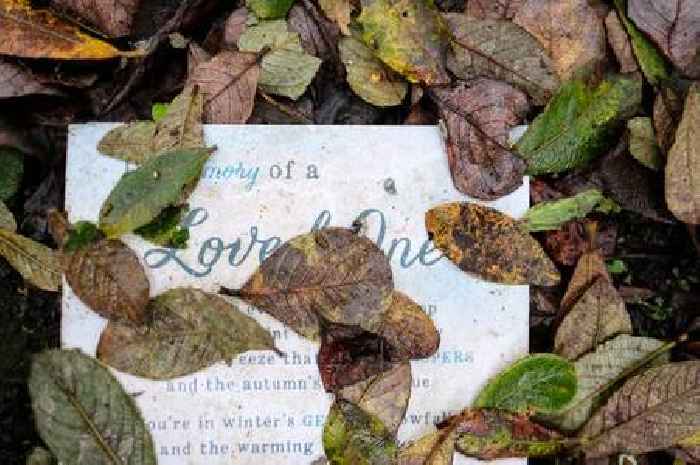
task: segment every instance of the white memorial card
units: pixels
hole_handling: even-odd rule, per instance
[[[204,127],[207,145],[219,148],[206,164],[198,186],[190,198],[190,237],[187,250],[161,248],[132,235],[123,239],[142,259],[154,296],[174,287],[191,286],[215,293],[220,287],[239,288],[278,244],[318,226],[349,226],[360,216],[368,227],[363,232],[390,256],[395,285],[423,307],[441,332],[439,351],[430,358],[411,362],[413,382],[408,410],[397,437],[401,441],[412,440],[434,429],[434,424],[469,405],[486,380],[528,351],[528,287],[491,284],[466,274],[432,247],[424,227],[424,212],[443,202],[471,200],[453,187],[438,127],[420,126],[237,126],[209,125]],[[239,301],[240,310],[256,319],[273,334],[284,358],[270,351],[243,352],[228,364],[221,363],[190,375],[167,381],[150,381],[115,372],[126,390],[134,395],[152,433],[159,465],[306,465],[323,456],[322,429],[334,396],[324,392],[316,362],[318,344],[302,338],[271,317]],[[97,143],[113,124],[90,124],[70,126],[67,157],[66,206],[70,221],[97,221],[101,204],[128,167],[124,162],[98,154]],[[64,286],[62,332],[63,347],[78,347],[92,356],[105,323]],[[529,207],[527,185],[491,205],[517,218]],[[456,453],[456,465],[470,461]]]

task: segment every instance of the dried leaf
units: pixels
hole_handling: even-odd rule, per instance
[[[636,160],[646,167],[655,170],[660,170],[663,166],[663,160],[655,136],[651,118],[647,117],[636,117],[627,121],[627,127],[630,133],[629,150]]]
[[[589,458],[601,457],[619,453],[640,454],[670,447],[691,436],[697,434],[700,429],[700,403],[698,399],[700,392],[700,362],[692,361],[667,364],[647,371],[628,380],[591,419],[585,426],[580,434],[583,450]]]
[[[551,61],[539,42],[526,31],[510,21],[488,20],[481,20],[470,18],[464,15],[452,13],[444,15],[452,35],[452,53],[448,55],[448,68],[461,79],[469,79],[479,76],[484,76],[499,80],[503,80],[527,92],[536,104],[545,104],[559,84]]]
[[[596,189],[592,189],[580,193],[574,196],[552,201],[542,202],[532,207],[526,212],[521,221],[526,229],[531,232],[549,230],[555,230],[560,228],[562,224],[574,219],[583,218],[594,209],[603,198],[602,193]]]
[[[341,34],[338,26],[326,18],[312,2],[294,5],[290,10],[288,17],[289,30],[299,33],[302,47],[307,54],[317,57],[325,61],[337,61],[338,55],[338,42]]]
[[[586,0],[527,0],[512,20],[537,38],[553,61],[553,66],[562,82],[576,76],[578,71],[588,71],[600,69],[606,57],[606,39],[604,25],[594,7]]]
[[[142,163],[147,160],[153,158],[156,154],[154,151],[153,142],[156,130],[156,123],[152,121],[139,121],[123,126],[119,126],[111,130],[105,134],[98,144],[98,150],[102,153],[106,155],[136,163]]]
[[[184,191],[198,180],[203,166],[211,153],[210,149],[185,149],[165,153],[149,160],[136,170],[124,174],[103,204],[100,213],[100,229],[110,238],[125,234],[149,223],[161,213],[166,207],[179,203]]]
[[[675,139],[675,132],[683,110],[683,100],[677,93],[668,87],[665,87],[660,89],[654,100],[653,111],[653,123],[658,145],[662,149],[663,153],[668,153]]]
[[[0,146],[0,165],[2,168],[0,171],[0,201],[6,201],[12,197],[18,191],[21,184],[24,172],[24,157],[20,151],[10,148]]]
[[[101,335],[97,351],[98,358],[105,363],[121,371],[150,379],[168,379],[192,373],[219,362],[230,360],[236,355],[249,350],[275,350],[272,336],[253,319],[242,313],[233,305],[221,297],[192,288],[174,288],[156,297],[150,302],[148,310],[152,319],[147,327],[139,327],[114,322],[110,322]]]
[[[351,19],[352,6],[350,0],[319,0],[319,5],[327,17],[331,20],[337,23],[343,35],[350,35],[349,26]]]
[[[17,229],[17,225],[14,216],[5,204],[4,202],[0,201],[0,228],[8,230],[14,233]]]
[[[182,206],[173,206],[165,208],[152,222],[135,230],[134,233],[155,244],[165,247],[183,249],[187,247],[187,242],[189,238],[189,230],[182,227],[182,221],[190,208],[187,204]]]
[[[401,292],[393,291],[391,303],[384,316],[379,331],[379,335],[388,345],[387,350],[389,355],[389,359],[395,362],[401,362],[406,360],[427,358],[435,353],[439,347],[440,335],[432,320],[417,303]]]
[[[437,431],[428,434],[402,447],[398,452],[396,465],[452,465],[455,446],[455,440],[456,434],[451,431]]]
[[[473,18],[480,19],[491,19],[495,20],[506,19],[511,20],[526,1],[524,0],[467,0],[466,4],[465,13]]]
[[[577,376],[574,365],[568,361],[553,354],[533,354],[520,359],[505,369],[489,381],[486,386],[482,389],[474,402],[473,406],[493,408],[519,413],[535,412],[540,413],[549,413],[559,410],[569,403],[576,393],[577,385]]]
[[[448,160],[454,185],[459,191],[476,198],[487,200],[493,200],[514,191],[522,182],[525,165],[521,159],[511,152],[507,146],[508,136],[510,129],[520,123],[529,110],[527,95],[507,84],[487,79],[477,79],[468,84],[462,83],[451,89],[433,89],[432,93],[436,96],[441,116],[447,127],[447,148]]]
[[[275,19],[284,18],[289,10],[294,1],[295,0],[247,0],[246,5],[256,16],[257,18],[264,19]]]
[[[75,350],[51,350],[35,356],[28,384],[38,431],[41,437],[61,463],[69,464],[113,465],[118,464],[141,465],[156,465],[156,459],[152,440],[143,418],[132,397],[124,391],[120,384],[107,368],[92,358]]]
[[[140,2],[140,0],[54,0],[55,5],[61,8],[65,8],[80,15],[88,20],[102,31],[112,36],[116,37],[129,35],[134,17]]]
[[[0,54],[6,54],[29,58],[72,59],[82,60],[114,58],[124,54],[107,43],[91,37],[83,33],[74,25],[60,19],[47,10],[34,10],[28,0],[4,0],[0,5],[0,29],[4,34],[4,38],[0,44]]]
[[[146,316],[146,308],[149,298],[150,287],[148,279],[137,255],[125,244],[117,240],[99,240],[67,254],[65,261],[65,273],[67,281],[74,292],[87,306],[100,315],[111,320],[127,319],[138,324],[144,323]]]
[[[398,448],[392,434],[382,423],[378,418],[365,412],[357,406],[342,400],[336,400],[329,412],[323,432],[323,443],[325,454],[331,465],[394,465]]]
[[[19,65],[0,59],[0,99],[7,98],[19,97],[38,94],[49,95],[60,95],[59,91],[51,87],[45,85],[28,69]]]
[[[378,106],[393,106],[402,104],[408,90],[408,83],[398,77],[373,55],[371,50],[360,41],[352,37],[344,37],[339,43],[339,48],[341,59],[345,65],[347,73],[347,81],[354,92],[364,100],[371,104]]]
[[[211,60],[212,58],[211,54],[195,42],[191,41],[188,45],[187,60],[187,76],[192,77],[198,66]],[[229,43],[227,42],[223,45],[231,46],[235,46],[237,42]],[[235,11],[232,16],[236,13]]]
[[[358,22],[362,27],[362,39],[366,45],[372,49],[377,57],[392,69],[407,78],[409,82],[415,83],[422,82],[428,85],[437,85],[448,84],[450,80],[444,67],[446,40],[445,27],[438,12],[431,1],[425,0],[369,0],[364,2]]]
[[[620,72],[626,74],[638,71],[639,69],[630,40],[616,12],[610,11],[605,20],[606,29],[608,42],[610,45],[620,66]]]
[[[593,350],[600,344],[618,334],[632,334],[632,327],[630,317],[626,310],[624,302],[610,282],[603,278],[599,278],[581,297],[573,306],[570,312],[565,316],[556,332],[554,347],[554,352],[570,360],[574,360],[584,354]]]
[[[4,257],[14,269],[18,271],[25,279],[38,288],[49,291],[57,291],[61,284],[61,268],[58,257],[55,251],[39,243],[11,231],[0,228],[0,256]]]
[[[619,76],[604,79],[595,89],[589,88],[583,81],[575,80],[565,83],[548,104],[544,112],[534,120],[516,146],[521,156],[528,161],[528,174],[540,174],[561,172],[584,165],[606,150],[610,144],[617,130],[627,118],[635,114],[641,103],[641,83],[637,80]]]
[[[535,239],[521,229],[516,221],[494,209],[470,203],[443,203],[426,212],[426,229],[434,244],[464,271],[475,274],[486,280],[508,284],[529,284],[543,286],[550,286],[559,283],[559,273]]]
[[[571,278],[566,292],[560,303],[560,307],[564,313],[568,313],[568,311],[595,282],[600,278],[612,285],[612,280],[608,272],[604,259],[599,250],[593,250],[582,254],[578,261],[577,265]]]
[[[389,260],[377,246],[367,238],[356,235],[351,229],[337,228],[328,228],[295,237],[278,248],[264,262],[239,292],[241,298],[275,317],[303,336],[314,339],[319,336],[319,319],[346,325],[355,325],[374,333],[379,330],[384,314],[392,302],[393,279]]]
[[[697,140],[700,129],[700,84],[695,83],[691,87],[686,98],[682,119],[676,131],[675,141],[668,154],[668,160],[665,173],[666,199],[669,210],[681,221],[692,224],[700,224],[700,145]]]

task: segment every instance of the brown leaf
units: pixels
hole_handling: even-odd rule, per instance
[[[23,278],[38,288],[49,291],[57,291],[61,285],[61,267],[59,258],[56,251],[21,235],[16,234],[12,231],[0,228],[0,256],[4,257],[13,268],[21,274]]]
[[[465,11],[466,14],[477,19],[512,19],[525,2],[525,0],[467,0]]]
[[[288,24],[291,31],[297,32],[300,36],[302,48],[310,55],[326,60],[337,58],[337,47],[340,34],[339,26],[324,17],[316,8],[312,2],[307,3],[294,5],[290,10],[288,16]]]
[[[432,355],[437,351],[440,340],[440,335],[432,320],[417,303],[401,292],[393,291],[392,302],[384,315],[379,334],[386,342],[390,360],[397,362],[428,357]]]
[[[188,79],[188,84],[196,84],[205,96],[204,113],[204,122],[228,124],[245,123],[252,113],[260,70],[255,54],[237,52],[233,51],[224,51],[216,55],[213,59],[199,65]]]
[[[198,66],[212,59],[212,57],[206,50],[196,43],[191,40],[188,45],[187,54],[187,66],[188,76],[192,75]]]
[[[140,0],[54,0],[54,4],[60,8],[65,8],[83,17],[89,21],[102,31],[110,35],[116,37],[129,35],[133,19],[139,5]]]
[[[455,433],[449,429],[445,431],[438,431],[430,433],[402,447],[399,451],[397,457],[397,465],[452,465],[455,446]]]
[[[608,42],[611,47],[620,66],[620,72],[625,73],[630,73],[638,71],[639,67],[634,54],[628,35],[620,21],[616,11],[610,11],[605,20],[605,24]]]
[[[66,278],[74,293],[92,310],[104,317],[113,320],[127,319],[138,324],[144,323],[149,296],[150,286],[143,268],[136,254],[122,242],[117,240],[100,240],[66,255],[65,260],[65,272]]]
[[[674,65],[686,75],[694,79],[700,78],[700,46],[700,10],[696,0],[628,0],[628,12],[629,17],[641,31],[647,34],[664,53]]]
[[[470,84],[461,83],[451,89],[434,89],[441,115],[447,126],[447,148],[448,160],[454,185],[459,191],[476,198],[487,200],[493,200],[512,192],[521,185],[526,163],[507,148],[508,130],[519,123],[529,110],[526,94],[505,83],[486,79],[478,79]]]
[[[575,360],[580,356],[593,350],[600,344],[618,334],[632,334],[632,327],[630,317],[625,307],[624,302],[610,282],[604,278],[598,278],[574,305],[562,321],[556,333],[554,345],[554,352],[570,360]]]
[[[442,204],[426,212],[426,229],[434,244],[464,271],[475,274],[486,280],[508,284],[529,284],[543,286],[552,286],[559,282],[559,273],[535,239],[522,229],[514,219],[492,208],[470,203],[461,203],[456,202]]]
[[[45,85],[36,77],[32,71],[20,65],[16,64],[0,59],[0,99],[5,98],[19,97],[36,94],[53,95],[60,95],[59,91],[51,87]]]
[[[675,139],[676,128],[681,117],[683,109],[683,100],[675,91],[667,87],[662,87],[659,91],[654,100],[653,111],[653,123],[658,145],[664,153],[668,153]]]
[[[351,20],[351,14],[353,7],[350,0],[319,0],[320,7],[328,18],[338,24],[341,32],[345,35],[350,35],[349,25]]]
[[[567,314],[569,310],[592,285],[600,278],[612,285],[612,280],[609,274],[603,257],[597,249],[585,253],[578,259],[578,263],[570,280],[565,294],[561,301],[560,305],[561,311]]]
[[[250,13],[246,7],[242,7],[233,11],[226,20],[224,27],[223,38],[223,45],[227,47],[236,47],[241,36],[245,31],[247,27],[247,23]]]

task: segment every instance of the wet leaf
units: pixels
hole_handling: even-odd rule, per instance
[[[452,465],[455,446],[455,432],[449,431],[438,431],[430,433],[404,446],[399,450],[397,458],[397,465]]]
[[[124,174],[103,204],[100,213],[100,229],[110,238],[125,234],[149,223],[167,207],[179,203],[184,190],[198,180],[203,166],[211,152],[208,148],[178,150],[165,153],[149,160],[136,170]]]
[[[132,23],[139,4],[140,0],[57,0],[53,3],[60,8],[65,8],[73,12],[78,14],[88,20],[102,31],[112,36],[116,37],[129,35]]]
[[[388,344],[387,350],[392,361],[399,362],[414,359],[426,358],[434,354],[439,347],[440,337],[438,330],[431,319],[418,304],[404,294],[398,291],[393,291],[391,303],[384,315],[378,335]]]
[[[325,454],[331,465],[394,465],[398,447],[391,433],[378,418],[365,412],[358,407],[346,401],[336,400],[329,412],[323,432],[323,443]]]
[[[556,333],[553,351],[570,360],[574,360],[584,354],[593,350],[600,344],[618,334],[632,334],[632,328],[631,321],[623,300],[610,282],[604,278],[598,278],[578,300],[562,321]]]
[[[595,352],[583,356],[575,362],[576,371],[578,379],[578,388],[574,399],[563,409],[559,411],[554,415],[542,417],[546,422],[564,430],[573,431],[582,426],[600,404],[604,394],[626,375],[660,357],[664,343],[656,339],[643,337],[634,337],[626,334],[622,334],[609,341],[598,346]]]
[[[371,50],[360,41],[352,37],[344,37],[339,43],[339,51],[347,72],[347,80],[353,91],[367,102],[377,106],[393,106],[402,104],[408,89],[408,84],[389,70],[381,61],[374,57]]]
[[[547,102],[559,84],[550,59],[538,41],[526,31],[510,21],[488,20],[473,19],[461,14],[452,13],[444,15],[452,35],[452,53],[448,55],[448,68],[458,77],[466,80],[480,76],[489,77],[496,80],[503,80],[527,92],[532,98],[534,103],[541,105]]]
[[[583,253],[578,260],[577,265],[571,278],[566,292],[561,301],[560,307],[566,313],[568,313],[569,308],[574,305],[589,288],[600,278],[612,285],[612,281],[606,267],[605,261],[599,250],[593,250]]]
[[[15,232],[17,228],[17,225],[14,216],[5,204],[4,202],[0,201],[0,228]]]
[[[526,95],[508,84],[488,79],[477,79],[468,84],[462,83],[451,89],[432,89],[433,93],[436,97],[441,116],[447,127],[447,148],[448,160],[454,185],[459,191],[476,198],[487,200],[493,200],[514,191],[522,182],[525,165],[508,147],[508,134],[511,128],[519,124],[529,109]]]
[[[528,162],[528,174],[542,174],[566,171],[586,164],[605,151],[609,146],[616,132],[626,119],[635,114],[641,104],[641,83],[637,80],[619,76],[614,76],[603,81],[595,88],[589,88],[583,81],[575,80],[565,83],[547,105],[543,113],[536,118],[516,146],[518,152]]]
[[[615,10],[609,12],[605,19],[605,24],[608,42],[612,49],[620,67],[620,72],[624,74],[632,73],[638,71],[639,67],[633,51],[630,39]]]
[[[490,0],[468,0],[466,3],[465,13],[470,16],[477,19],[493,19],[497,20],[502,19],[512,19],[525,2],[525,0],[500,0],[496,1]]]
[[[4,257],[13,268],[21,274],[23,278],[38,288],[49,291],[57,291],[61,284],[61,267],[56,251],[41,244],[11,231],[0,228],[0,256]]]
[[[475,274],[486,280],[508,284],[527,284],[549,286],[557,284],[559,280],[559,273],[535,239],[521,229],[516,221],[494,209],[470,203],[443,203],[426,212],[426,229],[434,244],[464,271]]]
[[[676,131],[675,141],[669,152],[665,175],[666,199],[669,210],[681,221],[692,224],[700,224],[700,145],[697,140],[700,129],[700,84],[696,83],[689,89],[681,121]]]
[[[345,35],[350,35],[349,26],[351,19],[352,6],[350,0],[319,0],[319,5],[327,17],[331,20],[337,23],[341,31]]]
[[[329,228],[294,237],[278,248],[264,262],[239,292],[241,298],[283,322],[296,332],[313,340],[319,337],[319,319],[339,324],[359,326],[365,330],[376,333],[380,328],[383,316],[392,302],[393,279],[389,261],[380,249],[369,239],[356,235],[351,229],[337,228]]]
[[[0,44],[0,54],[5,54],[29,58],[72,59],[82,60],[114,58],[124,54],[107,43],[84,34],[77,26],[60,19],[47,10],[34,10],[28,0],[4,0],[0,5],[0,28],[4,33],[4,39]]]
[[[600,69],[606,57],[606,36],[603,22],[593,6],[586,0],[528,0],[518,11],[513,20],[517,24],[526,30],[536,38],[547,52],[559,77],[564,81],[582,72]]]
[[[655,136],[651,118],[647,117],[636,117],[627,121],[627,127],[630,133],[629,150],[632,155],[643,165],[654,170],[660,170],[663,166],[663,160]]]
[[[187,247],[187,242],[189,238],[189,230],[181,226],[182,221],[189,208],[188,204],[181,206],[172,206],[165,209],[150,223],[135,230],[134,233],[155,244],[165,247],[183,249]]]
[[[72,290],[87,306],[100,315],[111,320],[127,319],[138,324],[144,323],[146,318],[146,305],[148,304],[150,287],[148,279],[136,253],[119,240],[98,240],[79,248],[65,257],[65,276]]]
[[[533,354],[519,360],[505,369],[489,381],[479,394],[474,402],[473,407],[482,407],[495,408],[517,413],[535,412],[540,413],[546,413],[559,410],[569,403],[576,393],[577,379],[574,365],[568,361],[553,354]]]
[[[249,350],[275,350],[272,336],[253,319],[242,313],[233,305],[221,297],[192,288],[174,288],[152,299],[148,309],[151,319],[147,328],[113,322],[109,323],[101,335],[97,351],[98,358],[105,363],[123,372],[151,379],[168,379],[192,373],[217,363],[230,360],[236,355]]]
[[[275,19],[284,18],[295,0],[247,0],[246,5],[256,16],[257,18],[264,19]]]
[[[156,459],[152,440],[143,418],[132,397],[124,391],[120,384],[107,368],[92,358],[75,350],[51,350],[35,356],[28,384],[37,428],[41,437],[61,463],[70,464],[112,465],[117,464],[144,465],[156,465]],[[115,429],[117,418],[120,426]]]
[[[594,188],[580,193],[574,196],[552,201],[542,202],[532,207],[526,212],[521,221],[526,229],[531,232],[547,230],[555,230],[560,228],[562,224],[574,219],[583,218],[590,213],[603,198],[602,193]]]
[[[21,152],[14,149],[0,146],[0,165],[2,168],[0,171],[0,201],[6,201],[12,197],[18,191],[21,184],[24,173],[24,157]]]
[[[0,59],[0,99],[26,96],[39,94],[48,95],[60,95],[60,92],[54,88],[44,85],[28,68]]]
[[[693,361],[666,364],[649,370],[628,380],[587,423],[580,434],[583,441],[583,449],[588,458],[602,457],[618,453],[640,454],[670,447],[695,434],[700,430],[700,403],[698,399],[700,392],[700,362]]]
[[[407,78],[409,82],[415,83],[422,82],[428,85],[440,85],[449,83],[450,79],[444,67],[444,60],[447,37],[445,27],[433,3],[427,0],[369,0],[363,3],[361,14],[357,20],[362,28],[362,39],[366,45],[372,49],[377,57],[392,69]]]

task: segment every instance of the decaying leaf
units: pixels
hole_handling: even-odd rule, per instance
[[[180,203],[184,191],[198,180],[203,166],[211,152],[208,148],[176,150],[162,154],[146,162],[136,170],[123,175],[102,206],[100,213],[100,229],[110,238],[125,234],[149,223],[161,213],[168,206]]]
[[[422,82],[428,85],[437,85],[448,84],[450,80],[444,67],[444,58],[446,46],[446,34],[445,27],[437,10],[429,0],[370,0],[363,3],[362,10],[357,22],[362,26],[362,39],[368,47],[374,51],[375,55],[392,69],[404,76],[412,83]]]
[[[275,19],[284,18],[289,10],[294,1],[295,0],[247,0],[246,5],[255,15],[257,18],[264,19]]]
[[[669,210],[681,221],[692,224],[700,224],[700,144],[698,144],[698,134],[700,134],[700,84],[695,83],[690,87],[686,99],[682,118],[675,135],[675,141],[668,154],[665,177],[665,186],[666,200]]]
[[[635,114],[641,104],[641,84],[638,80],[620,76],[615,76],[602,81],[595,89],[589,88],[582,80],[572,80],[564,84],[548,104],[543,113],[536,118],[516,145],[519,154],[528,161],[528,174],[540,174],[561,172],[584,165],[602,153],[608,148],[615,133],[627,118]]]
[[[341,31],[345,35],[350,35],[349,25],[351,20],[352,6],[350,0],[319,0],[319,5],[327,17],[331,20],[337,23]]]
[[[623,301],[612,284],[604,278],[598,278],[578,300],[562,321],[556,333],[554,347],[554,352],[570,360],[574,360],[584,354],[593,350],[600,344],[618,334],[632,334],[631,320]]]
[[[542,202],[532,207],[526,212],[521,221],[527,230],[531,232],[538,231],[559,229],[562,224],[574,219],[583,218],[594,209],[603,198],[602,193],[594,188],[580,193],[574,196],[552,201]]]
[[[391,298],[391,302],[383,317],[379,331],[379,335],[388,345],[387,350],[391,361],[400,362],[412,359],[421,359],[433,355],[439,347],[440,335],[432,320],[417,303],[404,294],[398,291],[394,291]]]
[[[328,228],[295,237],[278,248],[265,261],[237,294],[243,299],[275,317],[303,336],[313,339],[319,338],[319,319],[340,324],[358,326],[367,331],[376,333],[380,328],[384,314],[392,302],[393,279],[389,260],[377,246],[367,238],[356,235],[351,229],[337,228]]]
[[[600,277],[612,285],[612,280],[607,270],[605,260],[599,250],[592,250],[582,254],[578,261],[575,269],[565,294],[561,301],[560,308],[566,313],[580,298]]]
[[[575,76],[579,70],[591,71],[599,69],[606,57],[606,39],[604,25],[594,7],[586,0],[527,0],[518,11],[513,21],[534,36],[542,45],[552,60],[554,68],[562,81]]]
[[[153,140],[155,135],[156,123],[152,121],[139,121],[126,125],[117,127],[109,131],[100,141],[98,145],[98,150],[102,153],[106,155],[136,163],[141,163],[155,156],[153,145]]]
[[[21,184],[24,172],[24,157],[21,152],[11,148],[7,148],[0,145],[0,165],[2,168],[0,171],[0,201],[6,201],[12,197],[18,190]]]
[[[341,31],[337,24],[326,18],[317,6],[311,2],[307,2],[293,5],[288,14],[288,24],[290,30],[298,33],[300,37],[302,47],[307,54],[317,57],[324,61],[337,61],[338,55],[338,42],[341,35]]]
[[[512,19],[525,2],[525,0],[466,0],[465,13],[473,18],[482,19]]]
[[[591,458],[607,456],[618,453],[640,454],[673,446],[684,439],[698,434],[700,430],[700,362],[691,361],[667,364],[649,370],[628,380],[587,423],[580,434],[583,441],[582,446],[586,456]]]
[[[434,244],[464,271],[475,274],[486,280],[508,284],[529,284],[543,286],[549,286],[557,284],[559,280],[559,273],[535,239],[521,229],[516,221],[494,209],[471,203],[455,203],[442,204],[426,212],[426,229]]]
[[[493,200],[511,192],[521,185],[525,166],[524,162],[507,148],[509,130],[521,122],[529,109],[527,95],[505,83],[488,79],[477,79],[468,84],[462,83],[451,89],[433,89],[432,92],[436,97],[441,116],[447,127],[447,148],[448,160],[454,185],[459,191],[476,198],[487,200]]]
[[[5,204],[4,202],[0,201],[0,228],[13,232],[16,232],[17,226],[14,216]]]
[[[672,146],[675,139],[675,131],[682,114],[683,108],[683,101],[679,94],[669,87],[665,87],[660,89],[654,100],[653,111],[653,123],[658,145],[666,155]]]
[[[347,71],[347,81],[354,92],[366,101],[377,106],[393,106],[402,104],[408,90],[408,83],[393,73],[380,61],[373,55],[371,50],[360,41],[352,37],[344,37],[339,43],[339,50]]]
[[[419,439],[403,446],[398,452],[396,465],[452,465],[455,446],[455,439],[456,435],[452,430],[430,432]]]
[[[61,93],[55,89],[45,85],[28,69],[19,65],[0,59],[0,99],[7,98],[19,97],[38,94],[49,95],[56,95]]]
[[[117,57],[123,54],[108,43],[91,37],[81,32],[77,26],[62,20],[55,16],[48,10],[42,10],[33,9],[29,0],[4,0],[0,5],[0,29],[5,34],[0,46],[0,54],[5,54],[30,58],[71,59],[85,60],[96,59],[108,59]]]
[[[60,8],[65,8],[80,15],[88,20],[102,31],[112,36],[116,37],[129,35],[134,17],[141,0],[55,0],[54,3]]]
[[[627,121],[627,127],[630,133],[629,150],[636,160],[646,167],[655,170],[660,170],[663,166],[663,160],[657,143],[651,118],[647,117],[636,117]]]
[[[610,45],[620,66],[620,72],[624,74],[632,73],[639,70],[639,69],[629,37],[616,12],[614,10],[609,12],[605,19],[605,23],[608,42]]]
[[[97,351],[98,358],[105,363],[121,371],[150,379],[168,379],[192,373],[219,362],[231,360],[235,355],[250,350],[275,350],[273,337],[254,320],[241,312],[224,298],[192,288],[174,288],[154,298],[148,306],[151,320],[147,328],[113,322],[109,323],[101,335]]]
[[[526,31],[510,21],[498,20],[477,20],[461,14],[452,13],[444,15],[452,35],[452,51],[448,56],[448,68],[460,78],[468,80],[480,76],[490,77],[496,80],[503,80],[526,91],[532,98],[534,103],[542,105],[547,102],[559,84],[550,59],[538,41]]]
[[[576,393],[577,385],[577,375],[574,365],[567,360],[553,354],[534,354],[525,357],[508,367],[489,381],[479,394],[474,402],[474,407],[499,409],[517,413],[525,413],[529,412],[546,413],[557,411],[569,403]]]
[[[107,368],[92,358],[75,350],[51,350],[35,356],[28,384],[37,427],[41,437],[61,463],[72,464],[114,465],[119,464],[142,465],[156,465],[156,460],[152,438],[143,418],[132,397],[124,391],[120,384]]]
[[[342,400],[336,400],[327,417],[323,432],[323,443],[325,454],[331,465],[391,465],[395,463],[396,455],[398,448],[392,434],[378,418],[365,412],[357,406]]]
[[[150,288],[149,282],[137,255],[126,245],[118,240],[99,240],[65,255],[65,276],[73,292],[91,309],[102,316],[111,320],[127,319],[141,325],[145,320]]]
[[[54,250],[32,240],[8,230],[0,228],[0,256],[4,257],[14,269],[18,271],[25,279],[38,288],[49,291],[57,291],[61,284],[61,266],[58,256]]]

